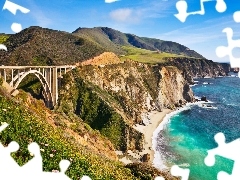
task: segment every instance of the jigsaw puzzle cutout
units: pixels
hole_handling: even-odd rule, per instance
[[[17,10],[19,10],[21,12],[25,14],[30,12],[30,10],[26,8],[12,2],[8,0],[6,0],[2,10],[7,10],[11,12],[12,14],[16,15]],[[21,24],[17,23],[13,22],[15,23],[12,23],[11,28],[13,31],[13,32],[17,33],[21,31],[22,29],[22,28]]]
[[[166,180],[162,177],[159,176],[154,179],[155,180]]]
[[[178,167],[180,166],[175,165],[171,167],[171,171],[170,171],[173,176],[181,177],[181,180],[188,180],[190,172],[190,171],[189,169],[185,169]],[[166,180],[162,177],[156,177],[155,180]]]
[[[180,176],[181,178],[181,180],[188,180],[190,172],[190,170],[188,169],[180,168],[179,166],[175,165],[171,167],[171,174],[174,176]]]
[[[11,12],[12,14],[16,15],[17,10],[18,10],[23,13],[25,14],[30,12],[30,10],[26,8],[12,2],[8,0],[6,0],[4,5],[2,9],[3,10],[7,10]],[[17,33],[21,31],[22,29],[22,25],[19,23],[14,22],[13,24],[12,22],[11,28],[13,32]],[[0,51],[1,49],[7,51],[7,47],[3,44],[0,44]]]
[[[60,172],[43,172],[43,166],[42,159],[40,151],[40,148],[38,144],[34,142],[28,145],[28,149],[30,153],[32,153],[34,157],[27,163],[24,165],[20,167],[16,161],[12,158],[11,153],[15,152],[19,150],[19,146],[17,142],[13,141],[6,147],[4,147],[0,141],[0,178],[3,179],[7,180],[14,179],[22,179],[29,180],[36,179],[37,176],[39,178],[37,179],[52,180],[71,180],[65,173],[68,168],[70,165],[70,161],[66,160],[61,160],[59,164],[60,170]],[[0,127],[0,132],[2,132],[8,125],[7,123],[3,123]],[[83,180],[92,180],[88,176],[84,176],[80,179]]]
[[[230,64],[232,68],[239,68],[240,66],[240,58],[235,58],[232,53],[233,49],[236,48],[240,48],[240,39],[234,40],[233,39],[233,32],[232,28],[228,27],[226,28],[224,28],[222,32],[225,32],[227,37],[228,46],[220,46],[216,48],[216,55],[220,58],[222,58],[228,55],[230,60]],[[236,23],[239,23],[240,21],[240,11],[236,11],[233,15],[233,18]],[[240,71],[238,74],[239,78],[240,76]]]
[[[188,6],[187,2],[184,0],[179,0],[176,4],[176,8],[178,12],[178,14],[173,15],[182,22],[185,22],[188,16],[191,15],[197,15],[195,14],[203,15],[205,14],[204,3],[213,0],[200,0],[200,5],[201,9],[198,11],[191,12],[187,12]],[[215,9],[220,13],[221,13],[225,12],[227,8],[226,4],[224,0],[216,0],[216,4]]]
[[[225,137],[223,133],[219,133],[215,135],[214,138],[218,145],[218,147],[207,151],[208,154],[204,161],[207,166],[213,166],[215,163],[215,155],[218,155],[234,161],[234,163],[231,175],[223,171],[220,171],[217,176],[217,179],[220,180],[239,180],[240,176],[240,169],[239,171],[240,163],[240,158],[239,154],[240,146],[240,138],[228,143],[225,142]]]

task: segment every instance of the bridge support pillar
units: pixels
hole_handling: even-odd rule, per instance
[[[52,89],[53,99],[53,105],[54,107],[57,102],[58,98],[58,76],[57,67],[54,67],[53,70],[53,75],[52,73],[53,78],[52,79],[53,82],[50,84],[52,84],[52,88],[50,89]]]

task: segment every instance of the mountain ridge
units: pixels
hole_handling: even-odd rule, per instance
[[[176,42],[168,41],[161,40],[156,38],[140,37],[136,35],[128,33],[123,33],[117,30],[111,28],[105,27],[96,27],[92,28],[78,28],[72,33],[77,35],[80,33],[85,33],[86,29],[89,32],[97,30],[98,32],[101,31],[107,36],[108,36],[109,40],[118,45],[127,46],[133,46],[139,48],[155,51],[169,52],[171,53],[178,54],[182,53],[188,56],[194,57],[197,58],[201,58],[206,59],[201,55],[193,50],[191,50],[187,47]]]

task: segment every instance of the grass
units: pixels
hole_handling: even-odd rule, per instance
[[[143,63],[151,63],[149,64],[163,63],[167,61],[166,58],[170,58],[181,57],[191,58],[184,55],[173,54],[171,53],[162,52],[146,50],[144,49],[127,46],[124,46],[122,47],[127,53],[128,54],[119,58],[123,61],[128,59],[132,59],[131,60]]]
[[[7,40],[9,37],[8,35],[0,35],[0,44],[4,44]]]
[[[10,142],[15,141],[19,144],[20,148],[16,153],[12,153],[12,156],[19,165],[25,165],[32,157],[26,147],[32,142],[37,142],[41,149],[41,153],[43,160],[43,170],[49,172],[53,170],[59,170],[59,162],[63,159],[71,160],[71,164],[66,173],[72,180],[78,179],[84,175],[87,175],[93,179],[136,179],[131,173],[129,169],[124,167],[121,163],[114,161],[108,159],[90,152],[82,146],[75,143],[69,135],[61,128],[55,128],[47,122],[43,115],[39,111],[45,109],[43,104],[39,103],[37,108],[33,112],[21,103],[20,98],[17,103],[16,100],[6,98],[4,95],[4,90],[0,87],[0,109],[0,123],[8,122],[9,126],[4,131],[0,133],[0,140],[3,145],[7,146]],[[25,96],[23,93],[21,96]]]

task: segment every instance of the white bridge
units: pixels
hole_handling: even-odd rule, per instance
[[[59,80],[62,76],[62,74],[64,74],[68,71],[73,69],[77,66],[71,65],[66,65],[62,66],[0,66],[0,70],[1,76],[2,76],[4,81],[8,82],[11,87],[15,89],[17,89],[19,85],[26,76],[30,74],[34,74],[39,80],[41,83],[43,87],[43,94],[46,106],[50,108],[54,107],[56,104],[58,100],[58,94]]]

